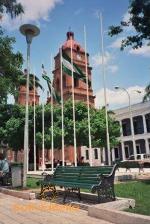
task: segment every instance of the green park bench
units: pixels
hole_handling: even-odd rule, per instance
[[[98,197],[98,202],[111,201],[115,200],[114,185],[114,181],[115,171],[117,167],[117,165],[113,165],[115,166],[101,166],[95,167],[85,166],[71,167],[63,166],[65,167],[59,166],[57,167],[52,176],[47,174],[41,182],[40,180],[41,188],[40,196],[43,197],[46,191],[52,191],[52,195],[55,195],[56,191],[56,186],[63,187],[65,191],[64,190],[64,195],[63,202],[65,202],[66,198],[70,192],[76,191],[80,201],[81,199],[80,189],[84,189],[88,190],[93,193],[97,193]]]

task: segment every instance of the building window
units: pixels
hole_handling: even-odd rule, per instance
[[[137,154],[141,154],[141,150],[140,145],[136,145],[136,148]]]
[[[84,151],[86,152],[86,160],[89,160],[89,150]]]
[[[126,146],[124,147],[125,151],[125,157],[128,158],[129,158],[130,155],[129,150],[129,146]]]
[[[115,159],[119,159],[119,149],[118,148],[114,148],[115,158]]]
[[[146,120],[147,132],[150,133],[150,114],[146,114],[145,118]]]
[[[142,116],[138,116],[133,118],[134,129],[134,133],[136,134],[140,134],[144,133],[143,120]]]
[[[96,147],[94,150],[94,155],[95,159],[98,159],[98,151]]]
[[[122,126],[123,136],[127,136],[131,135],[131,128],[130,123],[130,119],[126,119],[122,121]]]

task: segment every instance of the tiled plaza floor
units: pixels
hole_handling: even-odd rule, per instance
[[[17,198],[7,195],[0,193],[0,224],[54,224],[106,224],[112,224],[110,223],[105,221],[90,217],[87,215],[87,211],[82,210],[77,208],[68,207],[63,205],[59,205],[57,204],[44,201],[36,200],[32,200],[30,201]]]

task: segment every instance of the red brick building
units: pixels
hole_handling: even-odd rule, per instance
[[[26,103],[26,86],[20,86],[19,90],[18,103],[18,104],[23,105],[27,104]],[[34,89],[30,90],[29,91],[29,105],[34,105]],[[38,105],[39,103],[39,97],[40,97],[37,92],[37,87],[35,90],[35,104]]]
[[[63,44],[62,49],[71,59],[71,38],[72,40],[72,45],[73,61],[80,69],[85,75],[85,51],[77,41],[75,41],[73,32],[67,32],[67,39],[65,43]],[[74,96],[76,101],[82,101],[86,103],[87,103],[87,88],[86,83],[80,80],[74,79]],[[61,95],[60,90],[61,92],[61,68],[60,57],[60,53],[58,52],[54,59],[55,61],[55,68],[53,72],[54,74],[54,88],[59,95]],[[72,77],[68,75],[63,72],[63,96],[64,100],[66,100],[70,98],[72,98]],[[92,84],[89,90],[89,102],[91,106],[94,106],[94,100],[95,96],[93,96]],[[91,82],[91,78],[92,74],[91,75],[92,68],[89,64],[89,55],[87,52],[88,77]],[[48,98],[48,102],[50,102],[50,98]]]

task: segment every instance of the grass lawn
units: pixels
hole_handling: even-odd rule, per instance
[[[27,187],[29,188],[33,188],[31,189],[36,188],[40,188],[40,184],[39,187],[36,183],[40,180],[41,180],[41,179],[30,177],[28,177],[27,180]]]
[[[150,215],[150,180],[146,180],[148,181],[129,182],[118,184],[115,185],[115,190],[117,198],[118,197],[132,198],[135,199],[136,203],[136,205],[135,209],[127,209],[128,212],[136,213],[146,215]]]
[[[133,198],[136,202],[136,206],[135,209],[128,209],[127,211],[129,212],[141,214],[150,216],[150,180],[145,181],[127,182],[116,184],[115,185],[115,192],[117,197]],[[35,178],[27,178],[27,187],[30,188],[40,188],[40,186],[37,186],[36,183],[39,179]],[[82,191],[86,191],[87,192],[86,190],[82,190]]]

